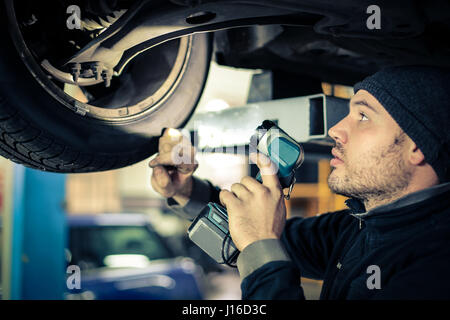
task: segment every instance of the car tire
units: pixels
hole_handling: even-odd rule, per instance
[[[127,166],[143,160],[158,151],[158,136],[164,127],[182,127],[191,116],[200,98],[207,76],[211,57],[212,43],[211,36],[207,34],[199,34],[192,36],[190,50],[183,72],[179,76],[176,89],[168,90],[164,100],[154,112],[138,115],[125,121],[111,121],[104,119],[93,118],[64,106],[44,88],[38,74],[32,72],[24,60],[24,49],[18,48],[13,36],[5,13],[1,13],[0,30],[2,41],[0,48],[0,155],[13,161],[31,168],[53,172],[67,173],[90,172],[110,170]]]

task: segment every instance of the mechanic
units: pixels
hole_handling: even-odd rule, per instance
[[[194,162],[177,165],[178,170],[169,170],[162,165],[174,165],[170,155],[174,142],[165,131],[159,142],[159,155],[149,163],[153,170],[151,182],[154,189],[168,199],[167,203],[176,213],[193,220],[209,201],[220,202],[227,207],[231,236],[240,253],[237,264],[241,279],[242,299],[305,299],[299,277],[324,280],[320,299],[450,299],[450,215],[449,144],[450,70],[421,66],[387,67],[356,84],[348,115],[328,131],[335,143],[328,182],[331,191],[349,197],[346,202],[348,209],[307,218],[295,217],[287,220],[283,194],[277,176],[266,170],[271,162],[261,154],[250,155],[264,175],[262,183],[248,176],[231,186],[231,191],[220,190],[208,181],[192,176],[198,164]],[[195,153],[192,147],[186,152]]]

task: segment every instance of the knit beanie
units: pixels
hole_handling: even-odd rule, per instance
[[[361,89],[366,90],[376,98],[402,129],[417,145],[425,156],[425,161],[430,164],[438,176],[440,183],[450,181],[449,167],[450,163],[449,149],[450,141],[450,69],[427,66],[401,66],[385,68],[368,77],[354,86],[354,93]]]

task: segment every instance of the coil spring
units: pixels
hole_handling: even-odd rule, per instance
[[[94,31],[107,28],[120,18],[126,11],[127,5],[130,1],[110,0],[83,0],[83,6],[85,13],[82,17],[82,28],[89,31]]]

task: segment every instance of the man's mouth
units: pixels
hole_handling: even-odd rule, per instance
[[[334,157],[335,158],[331,159],[330,164],[332,167],[336,167],[336,166],[344,163],[344,161],[340,158],[342,157],[334,147],[331,152]]]

